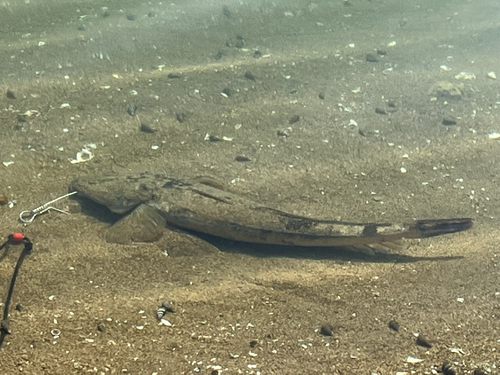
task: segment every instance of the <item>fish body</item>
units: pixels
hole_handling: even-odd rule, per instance
[[[287,213],[261,204],[221,189],[215,184],[204,181],[178,179],[160,174],[143,173],[135,176],[84,176],[76,178],[68,189],[107,207],[114,213],[124,215],[131,212],[146,213],[146,221],[152,229],[165,224],[176,227],[232,240],[254,243],[318,247],[342,246],[368,249],[395,242],[403,238],[422,238],[463,231],[472,227],[472,220],[468,218],[425,220],[419,220],[405,224],[347,222],[334,220],[316,219]],[[141,239],[147,240],[147,236]]]

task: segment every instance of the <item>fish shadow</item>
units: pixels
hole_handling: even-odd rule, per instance
[[[264,258],[279,257],[298,259],[327,260],[346,260],[356,262],[385,263],[410,263],[424,261],[448,261],[461,259],[465,256],[414,256],[406,254],[392,253],[375,253],[375,255],[370,255],[344,247],[313,247],[282,245],[256,244],[230,240],[201,233],[186,231],[186,232],[196,236],[216,247],[222,252],[233,253],[240,253],[256,257]]]

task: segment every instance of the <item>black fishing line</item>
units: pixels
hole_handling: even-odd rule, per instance
[[[7,334],[10,334],[9,323],[8,318],[9,308],[11,301],[15,283],[17,277],[21,266],[23,262],[25,257],[30,254],[32,249],[33,245],[30,239],[24,236],[20,233],[16,233],[9,235],[8,240],[0,246],[0,250],[10,244],[16,244],[23,243],[24,247],[18,259],[11,279],[7,296],[5,303],[2,319],[0,327],[0,350]]]

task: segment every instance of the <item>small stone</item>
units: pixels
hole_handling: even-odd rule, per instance
[[[15,308],[17,311],[21,312],[23,310],[23,306],[19,303],[18,303]]]
[[[448,126],[452,126],[457,124],[457,123],[454,119],[450,118],[443,118],[442,123],[443,125]]]
[[[416,339],[416,344],[423,347],[430,348],[432,347],[432,344],[427,340],[429,339],[425,338],[422,334],[419,334]]]
[[[328,324],[324,324],[321,326],[320,333],[321,334],[325,336],[333,336],[333,329],[334,329],[332,325]]]
[[[246,71],[244,75],[245,78],[249,80],[256,81],[256,76],[255,78],[254,74],[249,71]]]
[[[135,116],[137,111],[137,107],[134,103],[130,103],[127,107],[127,113],[131,116]]]
[[[373,53],[369,53],[367,54],[366,55],[366,61],[369,62],[377,62],[379,61],[378,57],[374,54]]]
[[[456,375],[457,373],[452,363],[447,361],[444,361],[441,368],[441,373],[444,375]]]
[[[293,116],[289,119],[289,123],[290,125],[295,123],[299,121],[300,120],[300,116],[299,115],[295,115]]]
[[[385,109],[380,107],[376,107],[375,109],[375,113],[380,114],[382,114],[387,115],[387,111]]]
[[[3,205],[4,205],[8,204],[8,200],[9,201],[7,196],[3,194],[1,194],[0,197],[0,206]]]
[[[162,302],[162,307],[164,307],[167,312],[169,312],[174,313],[175,311],[174,303],[173,302],[169,300],[166,300]]]
[[[155,130],[148,125],[144,123],[141,123],[140,130],[141,131],[145,133],[155,133]]]
[[[175,115],[178,122],[183,123],[186,117],[186,114],[184,112],[180,111],[178,112],[176,112]]]
[[[394,320],[391,320],[388,325],[390,329],[392,329],[394,331],[399,332],[400,326],[398,322]]]
[[[176,79],[181,78],[181,74],[179,73],[175,73],[176,72],[172,73],[169,73],[167,77],[167,78],[172,79]]]
[[[97,330],[101,332],[104,332],[105,330],[105,324],[101,322],[101,324],[100,322],[97,326]]]
[[[16,97],[13,91],[9,90],[7,90],[6,95],[8,99],[16,99]]]
[[[132,14],[127,14],[126,19],[127,17],[127,20],[131,21],[135,21],[136,19],[136,15]]]
[[[318,95],[318,98],[322,100],[326,99],[325,98],[325,94],[322,92],[321,91]]]
[[[251,159],[243,155],[238,155],[240,156],[236,156],[235,161],[240,162],[247,162],[251,161]]]
[[[258,340],[254,340],[250,341],[250,347],[253,348],[258,344]]]

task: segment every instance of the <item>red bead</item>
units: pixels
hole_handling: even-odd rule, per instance
[[[17,242],[21,242],[24,238],[24,237],[23,233],[19,232],[16,232],[12,234],[12,241]]]

